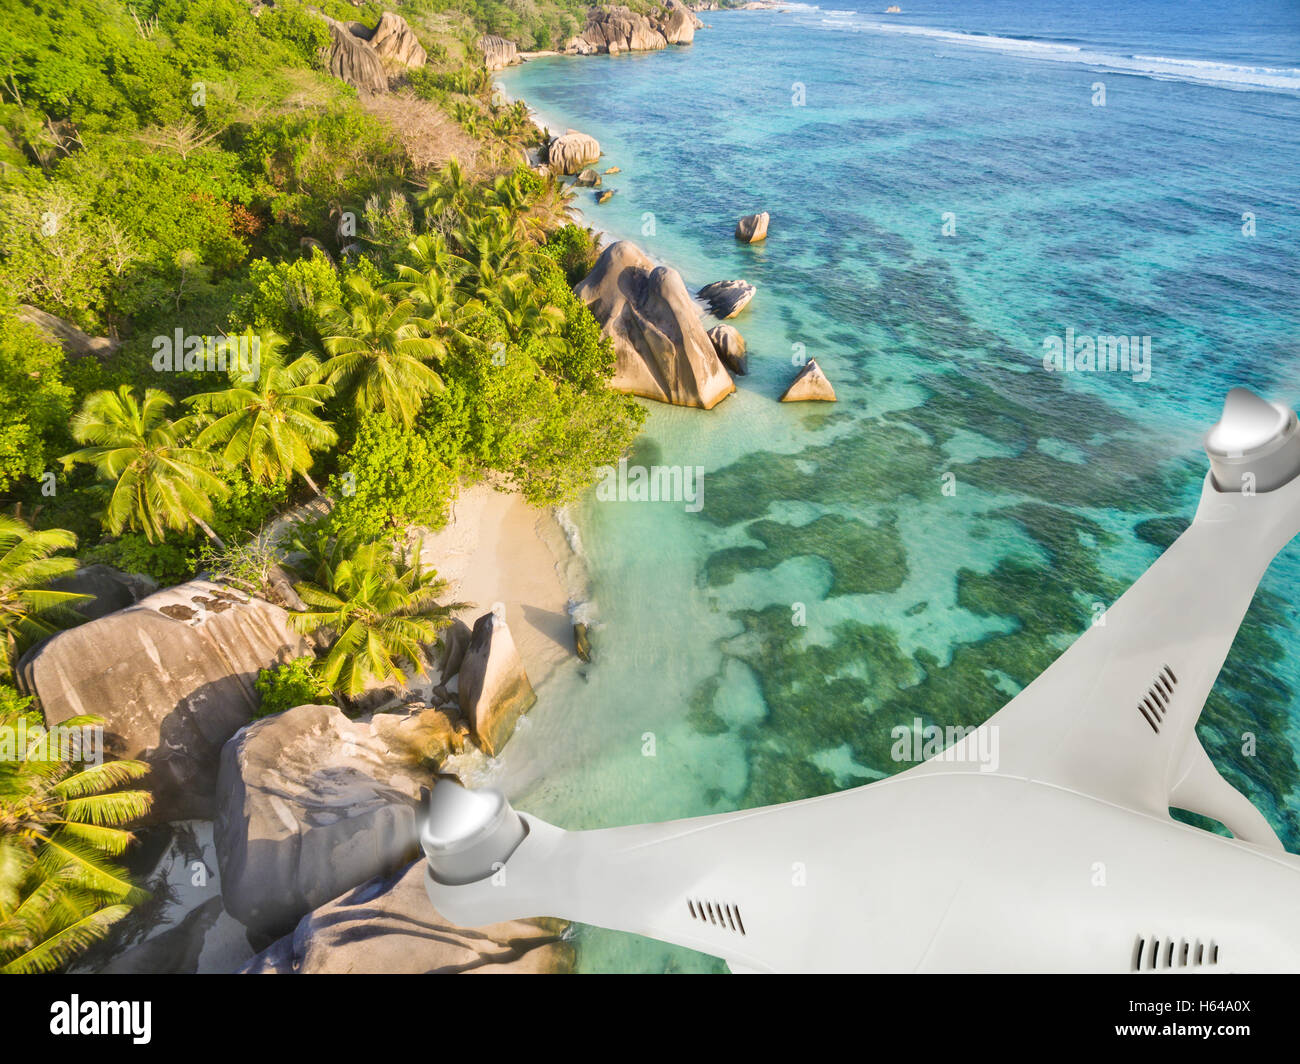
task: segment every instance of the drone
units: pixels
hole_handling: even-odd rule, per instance
[[[1300,857],[1287,853],[1263,814],[1219,773],[1196,735],[1196,724],[1262,577],[1276,554],[1300,531],[1300,432],[1295,411],[1236,387],[1204,442],[1210,463],[1193,523],[1058,659],[976,730],[915,767],[865,786],[794,802],[669,822],[570,832],[513,808],[501,793],[442,779],[434,786],[421,830],[427,894],[438,912],[465,926],[547,915],[654,938],[721,958],[732,972],[1104,972],[1179,973],[1300,971]],[[1171,806],[1219,821],[1232,837],[1176,821]],[[978,751],[997,748],[996,766]]]

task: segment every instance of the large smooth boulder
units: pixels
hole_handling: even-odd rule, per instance
[[[359,92],[375,94],[387,92],[388,80],[381,57],[367,42],[357,36],[345,25],[332,19],[328,19],[331,41],[327,57],[327,68],[332,75],[355,87]]]
[[[408,68],[424,67],[428,56],[410,26],[402,17],[390,12],[384,12],[374,31],[369,36],[369,46],[383,59],[391,60]]]
[[[547,163],[552,173],[567,175],[577,174],[599,159],[601,152],[600,145],[594,137],[570,129],[564,134],[551,140],[547,149]]]
[[[608,8],[594,8],[589,12],[587,24],[580,36],[590,44],[596,52],[607,52],[612,55],[623,52],[657,50],[667,47],[668,42],[661,29],[645,15],[633,13],[625,5]]]
[[[711,312],[719,319],[727,319],[735,316],[749,304],[756,292],[755,286],[743,280],[729,280],[711,283],[700,289],[697,295],[708,303]]]
[[[16,312],[17,318],[37,327],[51,339],[60,344],[70,358],[92,356],[102,359],[114,354],[121,345],[119,340],[89,335],[68,321],[27,304],[20,304]]]
[[[582,187],[587,187],[596,188],[602,186],[602,176],[594,169],[588,168],[581,171],[575,179],[575,184]]]
[[[746,243],[757,243],[766,239],[770,218],[768,211],[744,216],[738,221],[735,231],[736,239]]]
[[[536,697],[503,614],[494,610],[476,620],[457,678],[459,707],[467,725],[482,749],[491,756],[498,754],[512,734],[519,718],[536,702]]]
[[[311,652],[306,638],[290,628],[288,614],[281,608],[208,581],[197,580],[151,594],[130,607],[57,634],[33,648],[20,661],[18,671],[23,689],[38,696],[48,725],[87,713],[104,718],[106,752],[113,757],[145,760],[152,768],[145,785],[156,795],[151,818],[164,821],[212,815],[219,757],[224,743],[250,720],[261,699],[253,686],[259,671]]]
[[[563,53],[571,55],[589,55],[596,54],[597,50],[596,46],[582,36],[574,36],[565,41],[563,48]]]
[[[659,27],[668,43],[682,45],[692,43],[695,29],[700,22],[681,0],[666,0],[666,13],[659,19]]]
[[[810,359],[800,371],[781,398],[780,402],[811,401],[826,401],[835,402],[837,398],[833,388],[816,361]]]
[[[471,628],[460,618],[454,618],[450,625],[439,633],[438,656],[439,684],[444,685],[459,671],[472,636]]]
[[[731,373],[742,376],[747,374],[747,350],[746,343],[741,333],[733,326],[723,323],[709,330],[708,335],[721,361]]]
[[[515,43],[495,35],[487,35],[479,40],[479,47],[483,54],[486,68],[489,72],[499,71],[519,61]]]
[[[512,921],[464,930],[446,920],[432,907],[424,885],[425,861],[417,861],[398,873],[375,878],[302,918],[292,933],[279,940],[244,966],[244,974],[354,974],[563,973],[573,970],[575,955],[572,945],[560,938],[568,924],[547,918]]]
[[[264,935],[286,935],[303,915],[375,876],[401,867],[415,855],[417,843],[416,819],[421,787],[432,784],[432,772],[421,771],[412,759],[397,755],[370,724],[351,721],[335,706],[306,705],[254,722],[231,739],[222,750],[214,837],[225,909],[244,925]]]
[[[613,341],[617,362],[612,386],[619,390],[663,402],[710,409],[736,388],[719,358],[698,315],[698,310],[677,271],[665,266],[656,267],[638,247],[624,240],[607,246],[592,271],[575,290]]]
[[[80,567],[73,573],[50,582],[50,590],[86,595],[90,598],[70,604],[71,609],[87,620],[95,620],[131,606],[157,589],[155,584],[147,577],[123,573],[107,565],[96,564]]]

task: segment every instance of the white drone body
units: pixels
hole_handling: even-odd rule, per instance
[[[1218,773],[1195,735],[1196,723],[1262,576],[1276,553],[1300,530],[1300,440],[1295,413],[1235,388],[1205,443],[1212,462],[1193,523],[1117,602],[1039,677],[960,743],[910,770],[863,787],[802,801],[666,823],[570,832],[513,809],[495,791],[469,791],[448,780],[436,784],[422,835],[430,900],[443,915],[466,927],[530,916],[554,916],[659,939],[722,958],[734,972],[1125,972],[1300,971],[1300,858],[1286,853],[1262,814]],[[1171,806],[1221,821],[1235,837],[1219,836],[1171,819]],[[995,748],[998,762],[981,761],[979,751]]]

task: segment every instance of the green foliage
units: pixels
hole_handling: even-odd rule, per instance
[[[4,313],[0,318],[0,492],[8,491],[20,479],[38,477],[49,468],[51,444],[64,435],[71,410],[72,390],[63,380],[64,354],[61,347],[48,339],[39,329]]]
[[[107,540],[83,553],[84,564],[105,564],[127,573],[142,574],[149,577],[161,586],[171,586],[186,581],[192,576],[194,569],[188,542],[181,544],[174,542],[151,542],[144,534],[129,532],[117,538]]]
[[[447,507],[456,487],[456,470],[442,461],[430,440],[419,430],[398,425],[382,412],[364,417],[352,447],[342,462],[342,471],[331,480],[330,493],[337,501],[326,527],[338,534],[351,533],[365,540],[385,537],[411,523],[439,529],[445,522]]]
[[[112,761],[96,765],[76,756],[83,752],[58,741],[51,741],[29,703],[9,687],[0,687],[0,742],[11,745],[0,757],[0,974],[56,971],[107,934],[111,926],[148,895],[133,884],[116,861],[133,839],[125,826],[147,813],[152,799],[146,790],[121,790],[123,785],[143,777],[148,767],[139,761]],[[62,723],[67,729],[102,725],[98,717],[76,717]]]
[[[75,571],[77,564],[74,558],[61,556],[59,552],[76,547],[76,537],[64,530],[33,530],[17,518],[0,515],[0,677],[9,677],[23,651],[37,641],[73,621],[75,616],[67,608],[86,597],[75,593],[50,590],[48,586],[51,581]]]
[[[568,223],[550,235],[541,251],[560,265],[570,286],[576,285],[588,275],[595,264],[599,252],[591,230],[572,223]]]
[[[269,39],[283,44],[301,60],[310,65],[319,64],[319,50],[329,47],[330,37],[328,28],[322,20],[312,15],[304,5],[293,0],[280,0],[272,7],[263,9],[257,20],[258,31]]]
[[[359,696],[371,679],[405,681],[404,665],[424,674],[423,646],[435,642],[439,630],[450,623],[451,612],[461,604],[441,605],[436,601],[445,586],[435,572],[398,556],[391,542],[379,540],[364,541],[351,534],[331,536],[321,531],[312,542],[295,544],[306,556],[300,567],[306,578],[294,586],[309,608],[290,617],[295,629],[305,633],[330,632],[332,640],[320,665],[320,678],[333,690],[346,697]]]
[[[311,256],[276,263],[264,258],[252,262],[248,274],[249,289],[236,302],[233,317],[239,324],[259,330],[270,329],[296,342],[318,344],[322,320],[317,308],[323,305],[337,305],[343,300],[338,273],[323,252],[315,248]]]
[[[303,705],[331,704],[333,699],[329,689],[320,678],[318,664],[313,656],[305,655],[273,667],[260,669],[254,687],[262,698],[253,716],[260,719]]]
[[[206,523],[213,515],[212,499],[229,495],[229,488],[215,475],[212,455],[184,444],[179,427],[165,416],[173,400],[159,389],[147,389],[140,400],[129,386],[123,386],[117,392],[101,391],[89,396],[72,422],[72,435],[77,442],[88,445],[62,458],[65,469],[80,461],[93,466],[101,482],[106,500],[103,518],[105,529],[116,535],[127,529],[144,532],[151,542],[163,539],[167,530],[184,531],[197,524],[214,539]]]

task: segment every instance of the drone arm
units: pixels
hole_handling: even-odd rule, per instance
[[[1171,790],[1169,799],[1171,806],[1192,811],[1219,821],[1238,839],[1280,852],[1284,849],[1276,834],[1258,809],[1217,771],[1197,737],[1193,735],[1188,743],[1181,766],[1181,775]]]

